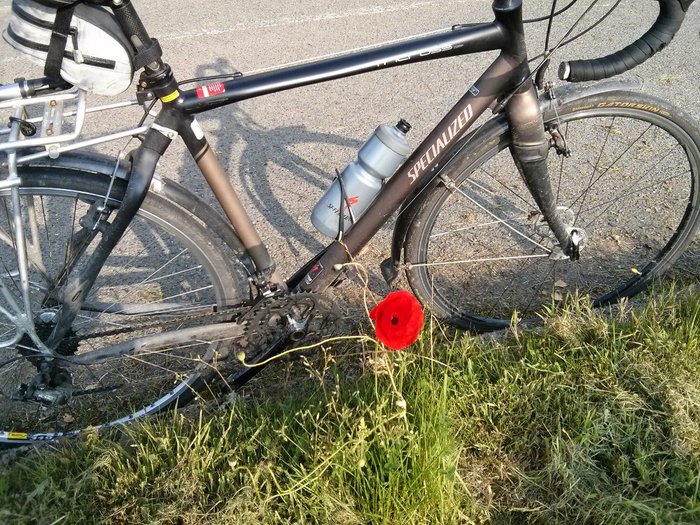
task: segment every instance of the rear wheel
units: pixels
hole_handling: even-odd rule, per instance
[[[545,127],[561,134],[572,154],[568,158],[551,150],[548,163],[551,182],[563,221],[582,234],[580,261],[555,256],[555,241],[517,170],[508,149],[511,139],[507,128],[475,142],[456,155],[441,170],[442,180],[422,201],[405,242],[408,281],[419,298],[439,317],[462,329],[489,330],[507,326],[514,314],[530,319],[545,306],[559,303],[569,294],[589,295],[597,307],[638,293],[673,263],[690,241],[697,227],[699,210],[697,192],[700,168],[700,134],[690,118],[659,99],[636,93],[616,92],[584,98],[559,107],[558,114],[545,115]]]
[[[224,244],[200,219],[160,196],[149,193],[136,217],[107,260],[70,331],[56,351],[69,357],[80,357],[130,339],[198,325],[223,305],[235,304],[250,297],[243,265],[232,266],[225,256]],[[26,335],[13,345],[18,328],[5,314],[0,319],[0,400],[0,446],[45,440],[73,433],[90,426],[108,426],[186,402],[217,376],[217,359],[228,350],[231,342],[217,336],[191,338],[155,350],[116,356],[97,363],[77,365],[68,361],[37,359],[34,342]],[[78,271],[88,260],[100,237],[90,239],[96,207],[103,204],[110,184],[107,177],[70,170],[22,169],[20,170],[22,215],[27,246],[32,314],[38,335],[44,340],[51,333],[67,271]],[[0,277],[5,287],[0,303],[6,311],[13,312],[12,302],[22,305],[15,250],[15,238],[10,190],[0,191]],[[114,212],[118,207],[127,184],[116,180],[107,207]]]

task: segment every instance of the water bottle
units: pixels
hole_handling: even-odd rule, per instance
[[[312,223],[317,230],[330,237],[337,237],[339,230],[339,220],[341,209],[343,210],[343,231],[345,232],[356,222],[377,196],[385,180],[391,177],[403,163],[411,150],[405,135],[411,128],[409,123],[402,119],[395,126],[380,125],[360,149],[356,160],[347,165],[340,175],[345,192],[346,201],[341,203],[341,180],[337,178],[315,206],[312,213]]]

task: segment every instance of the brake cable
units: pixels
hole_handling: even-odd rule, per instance
[[[589,32],[599,25],[614,12],[622,1],[623,0],[617,0],[601,18],[584,30],[572,37],[568,38],[575,27],[580,21],[598,2],[596,1],[591,4],[558,44],[554,47],[554,51],[576,40]],[[545,44],[545,52],[542,53],[528,60],[529,63],[540,59],[551,54],[547,47],[548,47],[549,33],[550,26],[548,26],[548,32]],[[571,4],[570,5],[549,17],[541,17],[542,20],[555,17],[565,9],[567,9]],[[552,1],[556,4],[556,0]]]
[[[570,3],[557,12],[553,12],[555,8],[553,5],[552,12],[549,16],[544,16],[536,18],[523,20],[524,24],[536,23],[544,21],[550,19],[559,15],[563,13],[575,5],[579,0],[572,0]],[[554,0],[553,2],[554,6],[556,4],[556,0]]]

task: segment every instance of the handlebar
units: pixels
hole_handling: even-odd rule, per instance
[[[561,63],[558,72],[559,78],[571,82],[578,82],[605,79],[628,71],[641,64],[657,52],[665,48],[671,41],[681,26],[688,8],[694,0],[658,0],[660,4],[660,12],[657,19],[649,30],[637,40],[623,49],[607,56],[591,60],[578,60]]]

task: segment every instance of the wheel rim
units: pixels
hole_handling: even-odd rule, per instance
[[[553,260],[549,254],[556,244],[540,221],[538,210],[511,160],[505,141],[470,165],[483,164],[471,174],[469,166],[453,178],[458,188],[451,193],[444,191],[437,199],[418,240],[421,249],[409,273],[410,281],[429,293],[424,299],[438,314],[460,327],[495,328],[507,325],[515,311],[524,318],[532,317],[545,306],[559,304],[572,294],[588,294],[598,306],[640,291],[650,278],[672,262],[684,241],[677,232],[689,233],[698,165],[697,148],[686,132],[674,124],[653,114],[616,109],[615,115],[595,110],[566,115],[548,123],[558,125],[574,155],[570,158],[558,157],[550,150],[549,165],[551,181],[558,205],[573,218],[572,226],[585,232],[580,261]]]
[[[219,346],[200,341],[156,353],[112,360],[96,365],[70,367],[71,397],[67,404],[44,404],[31,400],[17,400],[21,386],[37,375],[37,368],[15,346],[0,348],[1,362],[0,369],[0,441],[48,439],[78,432],[88,426],[111,425],[161,410],[182,395],[190,395],[192,386],[212,366],[209,362]],[[168,322],[170,327],[186,327],[189,323],[181,318],[222,303],[223,291],[232,282],[223,282],[212,267],[206,247],[198,249],[197,229],[167,222],[145,206],[139,213],[107,261],[72,328],[72,342],[83,336],[119,329],[135,336],[160,332],[157,326],[132,331],[144,323]],[[101,194],[62,188],[34,188],[22,187],[24,230],[27,237],[33,315],[49,320],[56,307],[52,305],[51,290],[56,287],[60,270],[69,259],[66,241],[82,229],[79,224],[93,203],[105,201]],[[1,270],[14,295],[19,295],[15,268],[9,192],[0,194],[0,248]],[[106,335],[73,343],[60,350],[81,355],[105,345],[114,344],[125,335]],[[13,328],[2,316],[3,340]],[[25,338],[21,343],[32,343]]]

